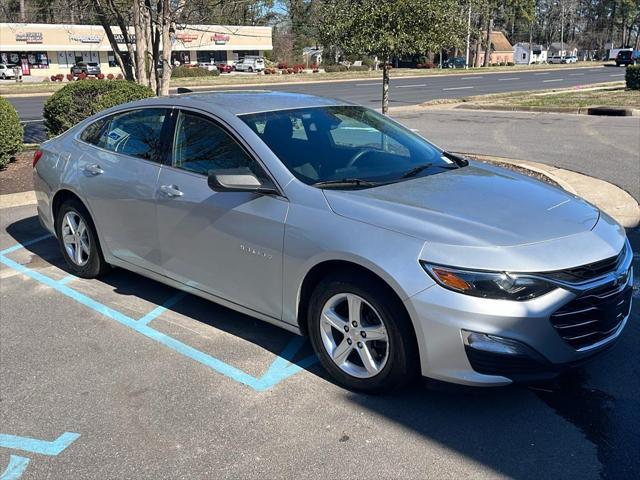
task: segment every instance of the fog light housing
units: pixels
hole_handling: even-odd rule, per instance
[[[462,330],[463,341],[465,346],[472,349],[494,354],[529,357],[536,356],[530,347],[518,341],[490,334]]]

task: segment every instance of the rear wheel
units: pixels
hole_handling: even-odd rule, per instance
[[[309,333],[313,347],[321,362],[337,383],[349,389],[370,392],[380,392],[403,386],[411,380],[418,367],[415,339],[409,318],[393,294],[376,280],[365,276],[329,276],[321,282],[312,295],[309,307]]]
[[[251,67],[249,67],[248,70],[249,73],[253,73],[253,68]]]
[[[62,204],[56,216],[55,226],[56,234],[64,258],[69,268],[74,275],[83,278],[95,278],[108,271],[110,267],[104,259],[94,225],[88,212],[79,200],[69,199]]]

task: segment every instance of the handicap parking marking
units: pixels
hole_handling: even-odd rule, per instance
[[[10,455],[9,463],[8,465],[2,474],[0,474],[0,480],[16,480],[20,478],[25,471],[31,459],[15,455]]]
[[[265,391],[317,362],[314,354],[294,363],[293,358],[305,343],[305,338],[296,335],[271,364],[262,376],[256,377],[217,358],[205,353],[151,327],[148,324],[181,299],[185,294],[181,291],[171,297],[162,305],[158,306],[138,320],[134,319],[83,294],[66,285],[65,279],[57,281],[37,271],[23,265],[7,257],[6,254],[14,252],[20,249],[51,237],[51,235],[44,235],[0,251],[0,262],[9,267],[45,285],[54,289],[79,303],[169,348],[182,355],[192,359],[237,382],[245,385],[258,392]]]

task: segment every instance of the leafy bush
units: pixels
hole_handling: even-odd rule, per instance
[[[124,103],[154,96],[154,92],[150,88],[142,86],[132,82],[115,80],[108,82],[104,82],[96,80],[87,80],[76,82],[71,82],[55,93],[46,101],[43,112],[45,128],[49,137],[58,135],[84,119],[102,110]]]
[[[195,67],[182,66],[178,66],[173,69],[172,73],[172,77],[177,78],[205,77],[213,76],[217,76],[221,73],[218,70],[210,71],[203,68]]]
[[[626,87],[633,90],[640,90],[640,65],[628,65],[626,69],[625,77]]]
[[[12,157],[22,149],[23,137],[23,129],[16,111],[12,104],[4,98],[0,96],[0,168],[3,168],[12,158]]]
[[[513,62],[507,62],[507,66],[513,66],[516,64]]]
[[[343,65],[326,65],[324,69],[326,73],[340,72],[344,72],[349,71],[347,67]]]

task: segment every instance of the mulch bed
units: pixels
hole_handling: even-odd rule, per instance
[[[16,159],[5,166],[5,168],[0,170],[0,195],[29,191],[33,190],[33,173],[32,162],[34,151],[23,151],[16,155]]]

